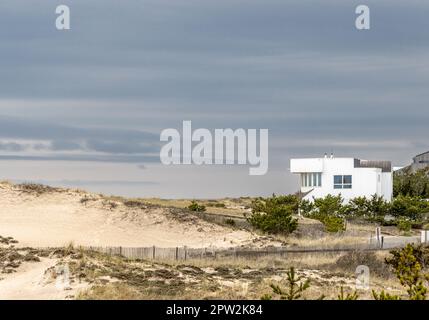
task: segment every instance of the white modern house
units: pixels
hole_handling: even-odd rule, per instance
[[[341,194],[346,202],[353,198],[363,196],[369,198],[375,194],[382,196],[386,201],[391,201],[393,190],[393,179],[391,161],[376,161],[362,160],[354,158],[337,158],[332,155],[329,158],[326,154],[323,158],[312,158],[290,159],[290,168],[291,172],[300,175],[300,189],[304,199],[313,200],[313,198],[319,198],[324,197],[330,194],[335,195]]]

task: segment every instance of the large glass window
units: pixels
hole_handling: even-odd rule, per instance
[[[316,186],[321,187],[321,181],[322,183],[321,179],[321,175],[323,174],[319,173],[316,173],[316,175],[317,181]]]
[[[334,178],[334,185],[341,185],[342,183],[342,177],[344,176],[340,175],[335,175]]]
[[[320,173],[302,173],[301,176],[301,183],[303,187],[321,187],[322,181],[322,174]]]
[[[352,176],[350,175],[334,175],[334,189],[351,189],[352,187]]]

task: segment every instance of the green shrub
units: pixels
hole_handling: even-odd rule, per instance
[[[397,220],[395,219],[387,219],[384,217],[376,217],[367,219],[369,222],[372,222],[380,224],[382,226],[397,226]]]
[[[301,201],[301,205],[300,206],[302,214],[307,217],[318,220],[323,223],[325,227],[328,232],[337,232],[345,230],[345,221],[344,217],[347,207],[342,205],[343,201],[341,195],[335,196],[329,195],[324,198],[320,198],[314,199],[313,204],[306,200]]]
[[[221,208],[225,208],[227,206],[223,203],[215,203],[214,206],[215,207]]]
[[[304,216],[309,216],[314,209],[314,205],[311,201],[304,199],[300,201],[299,205],[300,213]]]
[[[266,199],[260,198],[252,201],[252,213],[247,219],[250,224],[256,228],[268,233],[273,233],[288,234],[294,231],[297,227],[297,220],[292,215],[296,213],[298,209],[298,199],[294,196],[281,196],[279,197],[274,195],[271,197]]]
[[[345,231],[345,219],[337,216],[325,215],[315,215],[311,218],[318,220],[323,223],[325,227],[327,232],[335,233],[343,231]]]
[[[388,202],[382,197],[375,194],[369,199],[365,197],[358,197],[350,200],[345,211],[348,216],[358,217],[362,217],[366,218],[370,220],[382,220],[382,217],[390,213],[390,206]]]
[[[416,258],[418,263],[424,268],[429,267],[429,246],[417,245],[407,245],[408,254],[410,254]],[[386,264],[393,268],[394,270],[398,269],[401,262],[401,259],[403,256],[404,249],[395,249],[390,251],[391,256],[385,259]]]
[[[422,220],[418,220],[414,221],[410,221],[411,227],[413,229],[424,229],[424,226],[426,222]]]
[[[217,203],[208,203],[207,206],[209,207],[224,208],[227,206],[223,203],[219,203],[215,202]]]
[[[386,259],[386,263],[392,266],[398,279],[403,286],[406,287],[410,300],[426,300],[427,289],[425,285],[429,279],[429,275],[424,273],[423,270],[427,261],[428,247],[416,246],[409,244],[404,248],[391,251],[392,257]]]
[[[383,217],[387,215],[392,215],[395,217],[405,217],[415,222],[421,221],[424,213],[429,213],[429,202],[420,197],[405,195],[399,195],[390,203],[386,201],[381,197],[376,195],[373,195],[370,200],[363,197],[359,197],[351,200],[344,211],[346,212],[347,216],[355,216],[364,217],[371,221],[389,224],[388,222],[384,221]]]
[[[203,205],[199,205],[196,201],[192,201],[190,205],[188,207],[189,210],[197,212],[202,212],[206,211],[206,207]]]
[[[368,215],[369,214],[368,209],[368,200],[364,197],[357,197],[355,198],[350,200],[346,211],[347,211],[347,215],[358,217],[364,217]]]
[[[418,197],[429,198],[429,168],[419,170],[415,172],[411,172],[410,168],[394,172],[393,177],[393,195],[396,197],[400,195],[406,195],[414,197]]]
[[[378,294],[377,294],[375,290],[372,290],[372,294],[375,300],[400,300],[399,296],[395,295],[392,295],[388,293],[383,290]]]
[[[369,215],[373,217],[382,217],[390,213],[390,204],[382,197],[375,194],[368,200],[367,206],[367,210]]]
[[[340,215],[345,213],[345,206],[343,206],[343,199],[341,195],[336,196],[328,195],[326,197],[322,198],[318,198],[314,199],[314,210],[316,211],[318,215]]]
[[[338,300],[357,300],[359,296],[357,293],[357,291],[355,291],[351,293],[344,293],[344,289],[343,286],[341,286],[339,295],[337,297]]]
[[[397,221],[390,221],[384,218],[389,214],[398,219],[400,218],[409,220],[414,227],[421,227],[424,222],[424,215],[429,212],[429,201],[418,197],[406,196],[400,195],[394,199],[390,204],[382,197],[374,195],[369,199],[362,197],[358,197],[350,200],[348,204],[343,204],[343,200],[340,195],[336,196],[329,195],[324,198],[318,198],[311,202],[307,200],[302,200],[299,207],[302,214],[307,217],[317,219],[321,221],[327,216],[334,216],[344,218],[360,217],[371,222],[375,222],[385,226],[390,225],[397,225]]]
[[[273,193],[272,197],[265,199],[265,203],[266,201],[269,205],[278,206],[282,206],[280,205],[286,206],[291,210],[293,214],[297,214],[298,212],[299,202],[299,198],[295,195],[289,195],[277,196]],[[254,202],[252,202],[252,209],[254,206]]]
[[[391,214],[396,217],[407,217],[412,220],[420,220],[423,218],[423,214],[429,212],[429,202],[419,197],[416,197],[400,195],[394,199],[391,204]]]
[[[297,276],[296,272],[294,267],[290,267],[290,268],[287,272],[286,284],[286,288],[283,288],[278,285],[272,284],[270,286],[272,290],[272,293],[276,295],[280,300],[293,300],[304,299],[303,294],[306,290],[310,288],[310,280],[305,278],[304,276]],[[270,300],[273,298],[271,294],[264,294],[261,298],[261,300]],[[323,300],[326,296],[322,295],[316,299],[319,300]]]
[[[400,231],[407,232],[411,231],[412,224],[411,223],[409,220],[402,218],[397,220],[397,227]]]
[[[296,300],[301,298],[304,291],[310,287],[310,280],[306,279],[302,276],[298,276],[296,275],[294,267],[291,267],[287,273],[287,289],[283,289],[278,285],[271,284],[270,286],[272,289],[273,293],[279,296],[280,300]]]

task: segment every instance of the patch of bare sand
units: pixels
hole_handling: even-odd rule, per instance
[[[53,190],[41,194],[24,190],[18,186],[7,183],[0,183],[0,235],[11,236],[19,240],[19,246],[40,247],[50,247],[63,246],[72,242],[76,245],[93,246],[143,246],[174,247],[179,246],[200,247],[228,247],[251,244],[257,236],[243,230],[236,230],[213,224],[197,218],[186,220],[174,219],[168,208],[156,207],[134,207],[125,205],[121,202],[108,201],[102,196],[75,190]],[[91,199],[83,202],[82,198]]]
[[[58,284],[56,280],[52,275],[50,271],[57,264],[57,259],[41,258],[41,262],[27,262],[22,264],[14,273],[1,275],[0,288],[0,300],[61,300],[74,298],[79,291],[87,288],[89,286],[85,283],[76,283],[69,286],[65,286]]]

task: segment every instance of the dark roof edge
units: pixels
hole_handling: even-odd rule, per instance
[[[382,169],[382,172],[392,172],[392,166],[391,161],[387,161],[369,160],[363,160],[354,158],[354,167],[357,168],[377,168]]]
[[[420,156],[424,155],[429,153],[429,151],[428,151],[421,153],[414,156],[414,158]]]

